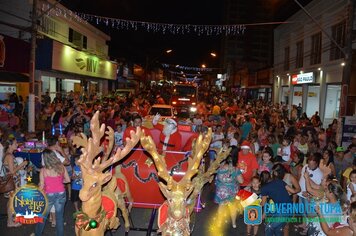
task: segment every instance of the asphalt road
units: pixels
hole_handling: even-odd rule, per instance
[[[200,212],[193,216],[192,223],[194,222],[194,229],[191,235],[196,236],[219,236],[215,234],[211,235],[208,231],[209,227],[209,221],[214,214],[216,214],[217,206],[213,201],[214,193],[214,185],[213,184],[205,186],[202,196],[202,199],[206,204],[205,208]],[[7,228],[6,205],[7,200],[1,194],[0,199],[0,235],[3,236],[21,236],[30,235],[34,230],[34,225],[26,225],[16,228]],[[152,211],[151,209],[146,209],[134,208],[131,213],[131,217],[134,227],[139,228],[147,228],[149,224]],[[65,208],[65,219],[66,225],[64,231],[66,236],[75,235],[74,228],[74,221],[72,215],[74,211],[74,207],[71,201],[67,201]],[[232,228],[231,223],[227,221],[226,230],[220,234],[222,235],[247,235],[246,230],[246,226],[243,221],[242,217],[238,217],[237,228]],[[124,228],[124,223],[122,218],[120,217],[121,225],[116,232],[106,232],[105,236],[116,235],[125,235]],[[49,222],[47,222],[43,235],[48,235],[55,236],[55,228],[52,228]],[[131,230],[127,235],[134,236],[142,236],[147,235],[147,232],[143,232]],[[264,235],[264,226],[260,225],[258,235]],[[294,232],[294,227],[290,227],[291,229],[288,235],[300,235],[296,232]],[[154,229],[157,229],[157,217],[155,217],[154,225]],[[151,235],[157,235],[157,232],[152,232]]]

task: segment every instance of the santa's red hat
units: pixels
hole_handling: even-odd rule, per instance
[[[249,142],[245,140],[246,141],[243,141],[241,145],[241,149],[252,149],[250,147],[250,143]]]
[[[236,198],[238,201],[239,199],[241,204],[244,208],[255,203],[258,198],[258,196],[256,194],[243,189],[242,189],[240,190],[239,190],[236,196]]]

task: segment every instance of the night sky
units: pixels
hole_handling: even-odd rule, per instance
[[[109,44],[109,53],[112,58],[124,58],[140,64],[144,64],[147,56],[151,60],[155,59],[163,62],[188,66],[198,66],[209,57],[210,52],[215,51],[219,56],[222,36],[198,36],[193,34],[187,35],[175,35],[156,33],[150,33],[143,31],[130,31],[113,29],[109,26],[99,25],[94,25],[111,36],[112,40]],[[152,0],[103,0],[99,1],[95,0],[62,0],[61,4],[74,11],[102,16],[131,20],[166,23],[181,24],[223,24],[223,6],[224,0],[188,0],[174,1]],[[285,20],[289,15],[294,13],[299,9],[293,0],[261,0],[267,11],[272,11],[274,17],[271,21]],[[173,52],[167,55],[162,52],[171,48]],[[311,0],[298,0],[304,5]],[[253,4],[251,7],[251,14],[253,14]],[[238,1],[247,1],[245,0],[235,0]]]

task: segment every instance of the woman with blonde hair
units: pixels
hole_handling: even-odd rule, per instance
[[[46,148],[43,152],[42,157],[44,165],[40,172],[40,180],[39,187],[44,190],[47,195],[48,200],[48,204],[47,209],[51,209],[53,205],[55,207],[56,221],[56,236],[64,236],[64,208],[66,200],[66,193],[65,189],[64,184],[70,182],[70,178],[66,169],[59,159],[57,157],[54,151]],[[43,214],[44,219],[44,223],[37,223],[36,228],[35,235],[38,236],[42,235],[43,230],[45,226],[46,221],[49,211],[48,211]]]

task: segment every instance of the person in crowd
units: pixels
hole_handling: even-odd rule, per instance
[[[295,152],[297,153],[294,154],[293,162],[291,162],[291,174],[299,180],[301,175],[301,172],[303,168],[304,158],[304,154]]]
[[[254,193],[261,199],[261,184],[260,177],[258,176],[253,176],[251,180],[251,186],[247,187],[246,188],[247,191]],[[259,225],[252,225],[248,224],[246,229],[247,233],[248,236],[256,236],[258,233]]]
[[[143,126],[142,125],[142,117],[138,115],[137,115],[132,118],[132,125],[127,127],[124,132],[123,136],[123,140],[124,146],[126,143],[126,138],[130,138],[130,133],[131,131],[136,132],[136,128],[139,127],[140,127],[143,132],[144,132],[146,136],[151,136],[151,133],[149,129]],[[136,147],[141,147],[141,145],[139,144],[137,144]]]
[[[341,184],[342,182],[343,189],[347,189],[346,188],[350,181],[349,177],[351,172],[354,170],[356,170],[356,158],[354,158],[352,166],[347,168],[343,173],[342,175],[342,179]]]
[[[252,176],[256,175],[259,167],[255,155],[251,153],[250,143],[248,141],[244,141],[240,146],[241,150],[238,154],[238,158],[237,167],[241,170],[244,181],[241,184],[241,188],[246,188],[244,187],[250,186],[251,183],[250,183]]]
[[[50,149],[45,149],[43,152],[44,167],[40,170],[40,178],[39,187],[46,193],[48,200],[47,212],[44,213],[44,222],[36,225],[35,236],[41,236],[43,232],[48,214],[50,209],[54,206],[55,207],[56,221],[56,236],[64,236],[64,208],[66,201],[65,183],[70,183],[70,178],[66,169],[59,159],[54,151]]]
[[[13,177],[15,185],[16,188],[20,187],[20,171],[24,169],[28,163],[27,161],[23,161],[19,166],[15,159],[14,152],[18,147],[17,141],[14,139],[9,139],[2,143],[5,152],[3,161],[2,165],[5,171],[5,175],[10,173]],[[13,214],[12,214],[10,205],[11,205],[10,201],[8,201],[7,206],[7,227],[18,227],[22,225],[19,223],[15,223],[13,218]],[[7,198],[11,197],[14,193],[14,191],[10,191],[12,192],[6,193],[5,197]]]
[[[124,144],[123,146],[123,137],[124,133],[123,129],[122,124],[118,123],[116,127],[117,127],[115,133],[114,131],[115,145],[115,149],[119,148],[123,148]]]
[[[289,163],[293,160],[291,158],[292,154],[292,151],[291,140],[288,136],[284,136],[286,137],[283,137],[282,146],[280,153],[278,155],[282,156],[283,161]]]
[[[75,163],[73,167],[73,172],[71,178],[72,180],[71,185],[72,189],[71,194],[71,201],[72,201],[76,211],[79,211],[79,202],[80,204],[79,191],[81,190],[83,183],[82,175],[80,167],[78,162],[79,160],[79,156],[76,156],[75,159]]]
[[[177,122],[173,119],[169,118],[164,121],[164,125],[157,123],[160,119],[160,115],[158,113],[153,119],[152,123],[153,123],[154,127],[160,130],[161,130],[161,132],[159,138],[159,142],[157,146],[158,151],[163,153],[167,151],[182,151],[182,139],[181,135],[178,130],[178,126]]]
[[[259,174],[263,171],[267,171],[271,173],[273,165],[272,160],[271,162],[272,157],[271,152],[267,150],[265,150],[264,152],[263,150],[262,158],[259,162],[258,174]]]
[[[269,145],[271,148],[273,152],[273,157],[275,158],[278,154],[278,148],[280,148],[281,147],[279,143],[276,140],[276,139],[275,135],[271,134],[268,137],[268,141]]]
[[[351,196],[354,194],[356,194],[356,170],[352,170],[349,176],[350,181],[348,185],[347,186],[347,197],[348,201],[351,201]]]
[[[329,167],[331,169],[331,173],[335,176],[336,176],[336,172],[334,164],[334,155],[332,151],[328,149],[325,149],[323,153],[322,158],[327,167]]]
[[[327,223],[327,222],[324,218],[319,206],[317,206],[315,210],[316,210],[317,214],[318,215],[322,230],[326,235],[331,236],[337,236],[341,235],[350,236],[354,236],[356,233],[356,202],[352,202],[350,206],[350,211],[348,220],[346,224],[342,225],[341,224],[336,226],[337,225],[330,227]]]
[[[285,173],[285,168],[280,164],[273,166],[272,173],[272,181],[262,186],[261,191],[262,200],[261,204],[262,208],[267,202],[267,198],[269,198],[275,203],[281,204],[284,203],[292,203],[290,196],[289,198],[289,193],[296,193],[296,190],[290,187],[283,181]],[[280,222],[276,222],[266,223],[265,230],[265,236],[283,236],[283,230],[287,222]],[[273,217],[284,217],[276,212],[273,215]]]
[[[253,127],[250,121],[250,117],[247,113],[243,119],[243,123],[240,129],[241,137],[240,143],[241,142],[247,139]]]
[[[299,196],[299,203],[306,205],[309,203],[310,198],[310,194],[307,190],[306,188],[306,184],[305,173],[308,173],[310,178],[316,185],[320,185],[323,177],[323,173],[322,172],[319,168],[320,160],[320,156],[312,154],[307,155],[307,164],[302,168],[301,173],[300,180],[299,178],[300,192],[296,194]],[[303,223],[302,224],[295,226],[300,229],[302,234],[307,234],[308,228],[307,229],[307,224]],[[306,213],[303,217],[307,217]]]
[[[215,203],[220,204],[218,209],[219,215],[222,215],[226,207],[229,209],[231,219],[233,228],[236,228],[236,223],[237,213],[235,208],[232,203],[239,189],[239,185],[243,182],[242,174],[240,170],[232,165],[231,161],[224,161],[221,165],[217,171],[215,182],[216,188],[215,195],[214,199]]]
[[[342,174],[347,168],[351,166],[344,160],[344,151],[343,147],[337,147],[336,150],[334,161],[336,176],[336,177],[338,180],[338,181],[342,182],[341,178]]]
[[[215,159],[215,158],[217,151],[218,150],[223,147],[223,143],[225,138],[225,136],[223,132],[222,127],[221,125],[217,125],[214,130],[214,127],[213,130],[213,135],[212,140],[210,146],[209,155],[210,161],[216,160]]]
[[[305,155],[308,153],[308,148],[307,137],[303,135],[300,136],[302,137],[300,137],[298,145],[296,146],[297,150]]]

